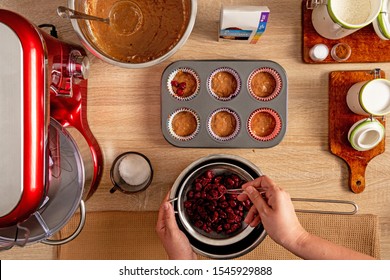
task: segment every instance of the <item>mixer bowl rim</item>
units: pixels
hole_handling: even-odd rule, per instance
[[[51,194],[49,191],[48,197],[42,204],[29,218],[17,225],[6,228],[0,229],[0,242],[10,242],[15,245],[26,244],[31,244],[45,240],[49,238],[62,229],[70,220],[79,208],[82,200],[82,196],[85,182],[85,172],[83,163],[81,159],[81,155],[76,142],[57,120],[50,118],[50,126],[63,136],[72,151],[77,156],[76,160],[78,169],[77,176],[78,183],[77,187],[73,184],[71,189],[66,185],[61,185],[59,189]],[[60,203],[64,198],[60,195],[65,193],[65,190],[72,199],[72,201],[64,206]],[[28,235],[19,234],[16,238],[11,233],[16,232],[18,227],[28,229]],[[60,213],[60,217],[57,217],[58,211],[53,212],[58,205],[62,206]],[[50,224],[45,223],[50,219]]]
[[[197,0],[191,0],[191,7],[190,18],[187,25],[186,29],[183,35],[173,48],[163,55],[153,60],[141,63],[131,63],[121,62],[117,60],[111,58],[107,56],[92,45],[83,34],[78,24],[77,19],[70,19],[73,28],[80,39],[82,43],[93,55],[106,62],[113,65],[125,68],[136,69],[144,68],[153,66],[158,64],[166,60],[178,51],[185,43],[188,39],[192,31],[194,26],[197,13]],[[75,9],[75,0],[68,0],[68,7],[71,9]]]

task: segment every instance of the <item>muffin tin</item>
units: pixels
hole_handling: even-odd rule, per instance
[[[280,65],[272,61],[264,60],[181,60],[171,64],[163,71],[161,83],[161,125],[163,134],[166,140],[173,145],[179,147],[239,148],[270,148],[280,143],[285,134],[287,126],[287,96],[288,88],[286,71]],[[238,120],[235,124],[239,126],[230,137],[215,137],[215,133],[210,130],[210,119],[214,113],[220,110],[229,110]],[[275,118],[275,130],[267,137],[258,137],[251,135],[249,122],[254,112],[259,110],[270,113]],[[218,98],[212,91],[212,78],[214,74],[221,71],[232,73],[237,80],[237,90],[228,98]],[[194,113],[198,121],[198,126],[190,136],[183,137],[175,134],[172,128],[172,117],[179,111],[187,110]],[[275,92],[264,98],[260,98],[254,95],[250,89],[250,84],[253,76],[260,71],[272,75],[275,80]],[[192,95],[184,97],[179,96],[175,91],[177,87],[174,77],[180,71],[192,73],[199,84]],[[175,88],[171,85],[175,83]]]

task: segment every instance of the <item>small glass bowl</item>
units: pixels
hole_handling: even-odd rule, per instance
[[[351,55],[351,48],[348,44],[344,43],[339,43],[335,45],[334,45],[331,50],[331,56],[335,61],[339,62],[343,62],[349,59]]]

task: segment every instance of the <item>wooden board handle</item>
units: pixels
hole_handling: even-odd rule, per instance
[[[362,162],[358,163],[353,162],[349,168],[349,185],[351,189],[354,193],[360,193],[364,191],[365,187],[365,173],[367,164],[363,164]]]

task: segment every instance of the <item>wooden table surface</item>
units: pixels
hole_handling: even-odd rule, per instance
[[[98,189],[86,205],[88,211],[99,211],[112,210],[135,211],[157,210],[161,201],[181,171],[189,164],[201,157],[218,153],[238,155],[251,161],[290,193],[292,197],[323,198],[353,200],[359,205],[359,213],[368,213],[380,216],[381,235],[381,255],[383,259],[390,259],[390,150],[371,160],[366,171],[366,190],[359,194],[352,193],[348,186],[348,167],[343,161],[330,153],[328,137],[328,76],[331,71],[348,70],[367,70],[379,67],[390,76],[390,63],[360,64],[355,63],[339,64],[305,64],[302,60],[301,0],[262,0],[261,4],[270,8],[271,12],[266,31],[257,45],[217,41],[217,29],[221,4],[242,4],[257,5],[260,1],[217,1],[198,0],[198,12],[194,29],[186,44],[171,58],[154,67],[143,69],[124,69],[105,63],[89,54],[91,65],[88,94],[88,119],[92,130],[102,148],[105,160],[103,177]],[[288,124],[286,136],[279,145],[268,149],[232,149],[178,148],[169,144],[162,135],[160,124],[160,80],[163,71],[171,62],[183,59],[241,59],[272,60],[282,65],[288,74]],[[111,185],[109,171],[114,158],[124,151],[136,151],[144,154],[151,160],[155,173],[152,185],[144,192],[128,195],[118,192],[110,194]],[[60,39],[80,43],[68,20],[57,17],[56,6],[68,4],[66,0],[19,0],[0,0],[0,8],[16,11],[36,24],[51,23],[57,25]],[[0,259],[49,259],[55,257],[53,247],[41,244],[34,244],[24,248],[16,248],[0,254]],[[390,129],[387,125],[386,141],[390,140]]]

